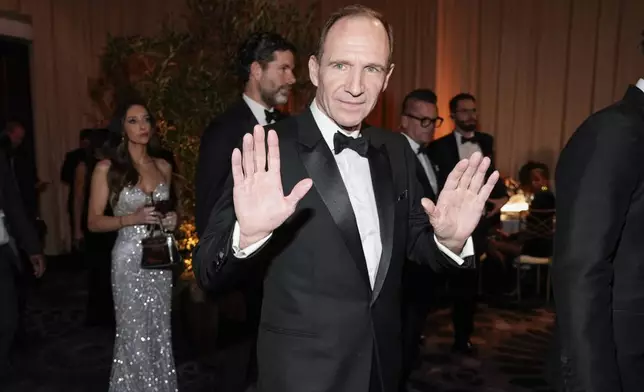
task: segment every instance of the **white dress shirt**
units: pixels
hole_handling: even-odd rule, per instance
[[[644,78],[641,78],[641,80],[640,78],[636,84],[636,88],[637,87],[644,92]]]
[[[242,97],[245,102],[249,107],[254,116],[257,120],[259,125],[265,126],[269,124],[266,119],[265,109],[271,112],[275,109],[273,108],[267,108],[252,99],[245,94],[243,94]],[[276,121],[271,121],[272,124]]]
[[[379,221],[368,159],[361,156],[351,149],[346,149],[334,156],[347,191],[355,215],[364,253],[371,286],[373,288],[379,265],[382,249]],[[333,153],[334,150],[333,137],[336,132],[341,131],[339,126],[320,110],[314,100],[310,107],[315,121],[322,134],[323,138]],[[232,247],[234,253],[237,258],[245,258],[255,252],[270,238],[272,234],[253,244],[243,249],[239,249],[240,235],[239,225],[237,221],[233,230]],[[439,249],[460,265],[464,262],[463,258],[474,255],[473,243],[469,237],[459,257],[437,241],[436,236],[434,238]],[[359,132],[348,133],[343,131],[346,135],[356,138],[360,136]]]
[[[463,136],[458,131],[454,131],[453,134],[455,136],[458,148],[459,155],[460,159],[468,159],[476,152],[482,153],[479,143],[462,143]]]
[[[420,163],[423,168],[428,179],[431,187],[434,192],[434,194],[438,195],[437,177],[435,173],[434,168],[428,156],[424,153],[419,153],[420,144],[415,141],[405,133],[402,133],[407,139],[412,149],[415,153]]]

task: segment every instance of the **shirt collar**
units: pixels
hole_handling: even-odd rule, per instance
[[[241,97],[251,110],[251,111],[259,123],[263,125],[267,125],[265,110],[272,112],[274,108],[267,108],[263,105],[257,102],[244,93]]]
[[[407,139],[413,151],[417,154],[418,154],[420,148],[420,144],[415,141],[409,136],[406,133],[402,132],[401,132],[403,136]]]
[[[335,133],[339,131],[344,134],[350,137],[357,138],[362,134],[359,131],[355,132],[348,132],[344,130],[339,126],[322,111],[317,104],[315,98],[310,106],[310,109],[314,119],[325,141],[332,152],[334,152],[334,144],[333,140]]]
[[[640,78],[636,85],[636,87],[640,89],[643,93],[644,91],[644,78]]]

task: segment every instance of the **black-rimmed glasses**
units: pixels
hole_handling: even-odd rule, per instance
[[[403,113],[404,116],[414,119],[419,121],[421,127],[426,128],[430,127],[433,123],[437,129],[439,127],[442,125],[444,119],[441,117],[432,118],[426,117],[419,117],[412,115],[408,113]]]

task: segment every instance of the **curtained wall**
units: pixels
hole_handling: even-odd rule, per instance
[[[516,177],[519,167],[529,159],[539,159],[554,168],[560,150],[579,124],[591,113],[621,98],[628,86],[644,76],[644,55],[638,47],[644,28],[644,0],[441,0],[438,4],[438,31],[436,75],[440,112],[447,115],[449,97],[461,91],[472,92],[479,100],[479,109],[482,129],[496,137],[497,165],[504,173]],[[449,132],[451,127],[447,127],[441,132]]]
[[[88,78],[97,76],[99,67],[99,57],[108,35],[151,34],[158,29],[166,14],[180,15],[184,6],[184,0],[0,0],[0,15],[14,13],[31,18],[32,30],[32,88],[35,144],[39,177],[45,181],[51,181],[52,185],[41,195],[41,211],[49,229],[46,249],[47,253],[58,253],[66,248],[70,236],[67,224],[66,202],[67,190],[59,181],[59,173],[65,153],[78,145],[78,133],[81,128],[95,126],[99,120],[89,98],[87,85]]]
[[[478,97],[482,129],[496,136],[497,165],[505,174],[516,175],[517,168],[528,159],[541,159],[553,167],[560,149],[577,126],[587,115],[619,98],[629,83],[644,75],[644,58],[637,46],[644,28],[644,0],[362,0],[363,4],[382,10],[394,26],[396,67],[388,89],[368,121],[394,129],[398,127],[401,100],[406,93],[417,87],[434,87],[439,97],[440,115],[448,117],[447,102],[452,95],[467,90]],[[30,17],[33,28],[33,90],[37,162],[40,178],[53,182],[41,200],[43,215],[50,229],[47,249],[50,254],[63,251],[69,238],[65,208],[66,189],[58,182],[59,169],[65,153],[76,146],[78,129],[96,124],[97,119],[87,94],[87,80],[98,72],[98,57],[108,34],[153,34],[166,14],[181,15],[185,0],[0,0],[0,12],[9,11]],[[341,5],[352,4],[355,0],[326,0],[319,3],[321,19]],[[438,134],[451,132],[451,121],[446,121]]]

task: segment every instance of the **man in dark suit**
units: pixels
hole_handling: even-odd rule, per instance
[[[9,166],[9,171],[13,176],[18,188],[25,211],[30,220],[35,222],[39,220],[39,193],[45,189],[48,184],[39,180],[37,174],[33,158],[25,147],[24,142],[26,135],[25,127],[20,123],[16,121],[11,121],[6,124],[4,131],[0,137],[0,147],[4,152],[5,160]],[[44,236],[44,233],[39,233],[40,237]],[[37,222],[36,224],[44,224],[44,222]]]
[[[408,93],[403,102],[400,123],[400,129],[415,154],[416,172],[417,179],[421,185],[422,195],[435,203],[439,192],[438,183],[437,168],[433,163],[427,147],[434,137],[435,128],[442,124],[443,119],[438,116],[437,99],[436,94],[430,89],[418,89]],[[419,354],[419,340],[421,340],[425,321],[435,297],[435,290],[439,280],[429,266],[421,265],[411,262],[404,263],[402,284],[403,294],[402,312],[403,350],[401,386],[401,391],[407,391],[407,381]]]
[[[267,268],[258,345],[259,376],[258,387],[260,392],[389,392],[398,391],[401,353],[400,326],[400,288],[403,262],[408,259],[437,268],[472,268],[472,245],[469,236],[479,220],[487,198],[498,176],[497,172],[483,185],[489,160],[478,154],[460,163],[451,174],[436,205],[428,199],[422,199],[415,171],[415,157],[403,136],[371,126],[361,133],[360,124],[374,107],[393,70],[391,28],[380,14],[361,5],[344,7],[325,22],[317,54],[309,58],[309,74],[318,91],[309,111],[276,124],[267,139],[261,125],[244,137],[242,151],[235,149],[232,155],[232,174],[195,252],[194,267],[197,280],[203,289],[213,292],[225,290],[250,269]]]
[[[450,172],[461,159],[469,158],[473,153],[478,152],[492,161],[487,176],[495,171],[494,141],[491,135],[478,131],[478,124],[475,98],[469,94],[463,93],[455,96],[449,101],[450,116],[454,122],[455,128],[453,132],[432,142],[429,148],[433,161],[439,169],[439,183],[444,183],[446,174]],[[470,341],[470,337],[473,332],[476,301],[477,274],[481,271],[473,270],[469,271],[457,271],[449,277],[449,289],[454,299],[452,315],[455,335],[453,348],[454,352],[465,354],[473,354],[475,350]],[[500,208],[509,200],[504,184],[499,180],[493,190],[486,208],[486,214],[477,227],[473,235],[474,244],[477,260],[486,252],[487,242],[487,234],[491,225],[500,220]]]
[[[560,348],[559,365],[565,391],[604,392],[638,392],[644,390],[644,237],[644,166],[641,161],[644,151],[644,79],[640,79],[635,86],[630,86],[622,100],[590,116],[574,133],[560,155],[555,176],[557,193],[555,246],[552,277]]]
[[[74,234],[74,219],[73,215],[74,201],[74,196],[75,172],[76,168],[81,162],[85,162],[88,158],[89,154],[90,136],[92,129],[82,129],[79,134],[79,147],[66,153],[60,173],[60,179],[63,184],[68,186],[67,206],[70,229],[70,233]],[[72,248],[77,249],[79,244],[75,241],[73,241]]]
[[[44,273],[45,264],[39,239],[32,221],[28,220],[18,189],[3,151],[0,149],[0,217],[0,269],[0,385],[9,372],[9,354],[18,323],[18,296],[16,284],[16,274],[21,271],[22,267],[14,245],[14,237],[18,246],[28,254],[34,269],[35,276],[40,277]]]
[[[265,125],[281,120],[285,116],[274,107],[287,103],[291,87],[295,82],[294,70],[296,49],[292,44],[279,35],[272,33],[255,33],[248,37],[238,52],[239,75],[244,85],[242,98],[212,121],[201,137],[196,183],[196,230],[199,237],[203,234],[211,212],[224,187],[224,183],[230,172],[230,155],[235,147],[239,145],[244,134],[251,131],[256,124]]]
[[[202,237],[213,207],[223,191],[225,182],[231,170],[230,157],[234,148],[239,145],[244,133],[251,131],[254,125],[265,125],[274,123],[285,117],[274,106],[286,104],[291,87],[295,83],[294,70],[295,47],[281,36],[273,33],[255,33],[248,37],[241,47],[238,54],[239,74],[244,84],[243,94],[240,100],[211,122],[202,135],[196,181],[196,229],[198,236]],[[225,364],[220,389],[235,392],[245,389],[245,385],[255,379],[255,343],[261,307],[261,275],[258,271],[257,275],[251,277],[234,290],[237,294],[242,293],[246,312],[244,323],[240,326],[236,323],[231,329],[236,336],[220,330],[219,340],[228,342],[241,340],[241,344],[237,344],[238,361],[229,361]]]

